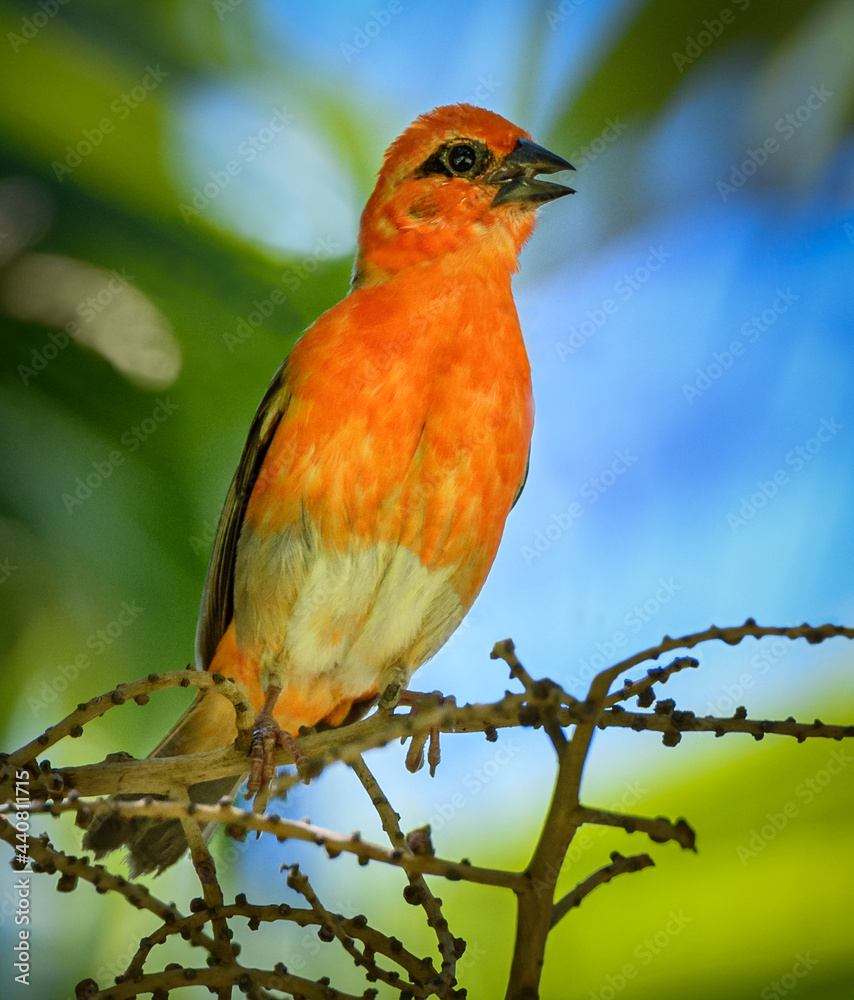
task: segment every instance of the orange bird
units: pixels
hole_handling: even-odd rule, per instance
[[[221,517],[206,581],[197,633],[197,666],[233,678],[258,713],[248,791],[264,788],[272,776],[275,744],[294,740],[302,726],[339,725],[359,717],[378,701],[393,707],[414,671],[440,648],[459,625],[486,581],[508,516],[525,483],[533,421],[530,369],[510,286],[520,250],[534,229],[536,208],[573,190],[535,176],[573,168],[565,160],[531,141],[529,134],[490,111],[463,104],[438,108],[418,118],[389,148],[362,217],[351,292],[307,329],[276,374],[256,414]],[[187,848],[180,824],[109,818],[89,830],[86,846],[100,855],[126,843],[133,873],[165,869]],[[153,755],[187,754],[227,746],[236,735],[232,705],[211,691],[198,697]],[[192,800],[213,802],[233,788],[234,778],[193,786]]]

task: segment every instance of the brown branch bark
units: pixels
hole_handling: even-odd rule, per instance
[[[268,997],[267,989],[294,991],[307,998],[330,996],[327,986],[289,977],[281,967],[271,972],[241,968],[228,942],[231,907],[226,907],[198,824],[223,823],[234,829],[268,831],[280,840],[301,839],[323,846],[331,858],[352,852],[362,864],[373,860],[405,869],[412,889],[423,891],[429,921],[438,933],[444,973],[425,982],[412,974],[413,995],[453,996],[454,960],[462,953],[443,920],[440,903],[426,888],[424,874],[512,889],[517,898],[516,944],[506,997],[510,1000],[536,1000],[547,936],[552,926],[592,890],[619,874],[652,865],[647,854],[625,859],[618,855],[556,902],[555,889],[568,848],[581,823],[596,823],[644,833],[656,842],[672,840],[692,849],[695,835],[686,822],[619,814],[580,805],[581,781],[595,730],[616,727],[659,732],[667,745],[676,746],[684,732],[747,733],[757,740],[768,734],[840,740],[854,736],[854,726],[784,720],[752,720],[741,706],[731,718],[703,717],[675,709],[674,700],[657,701],[652,712],[626,711],[620,703],[636,697],[642,709],[653,703],[653,687],[698,661],[683,655],[612,692],[613,682],[634,665],[715,639],[734,646],[748,637],[781,636],[815,644],[835,636],[854,638],[854,629],[841,626],[760,627],[750,618],[742,626],[709,629],[660,643],[599,672],[582,702],[548,679],[534,680],[518,659],[510,640],[495,645],[493,657],[504,659],[525,690],[489,704],[457,706],[452,699],[423,699],[416,713],[382,712],[348,727],[300,736],[300,751],[309,761],[300,771],[311,776],[338,759],[352,764],[370,794],[392,843],[391,850],[312,825],[238,810],[225,801],[218,806],[191,806],[182,789],[199,781],[242,775],[247,769],[245,746],[251,737],[252,713],[232,683],[219,676],[193,671],[154,675],[91,700],[11,755],[0,755],[0,793],[10,798],[20,786],[15,771],[27,770],[32,798],[56,801],[32,802],[30,814],[76,811],[79,826],[96,814],[115,809],[131,817],[179,819],[184,825],[204,892],[203,911],[186,918],[148,895],[147,891],[81,859],[66,857],[43,838],[26,841],[35,866],[62,873],[59,887],[68,891],[80,876],[102,891],[120,891],[132,904],[155,912],[165,927],[183,922],[192,942],[213,952],[218,965],[212,970],[174,970],[143,976],[141,967],[151,947],[146,938],[129,970],[139,982],[123,982],[100,994],[95,983],[81,984],[81,996],[133,996],[201,982],[226,1000],[235,984],[255,1000]],[[525,873],[480,868],[431,856],[432,850],[409,846],[400,829],[398,817],[361,758],[361,753],[399,738],[432,739],[439,732],[481,732],[494,741],[498,729],[517,726],[544,728],[557,754],[557,775],[545,822]],[[232,701],[238,713],[240,736],[236,746],[189,757],[140,761],[116,758],[86,767],[53,769],[41,756],[63,738],[79,736],[88,722],[130,699],[143,705],[151,692],[175,685],[217,689]],[[316,898],[310,898],[313,920],[325,922],[355,958],[391,985],[393,977],[375,965],[366,936],[377,933],[359,921],[351,925],[363,934],[351,933],[344,917],[326,912]],[[167,800],[144,799],[114,803],[82,801],[79,794],[165,794]],[[16,808],[11,803],[0,808],[0,837],[16,847],[16,834],[4,816]],[[215,941],[200,929],[211,921]],[[366,950],[360,953],[350,939],[363,940]],[[393,939],[385,939],[394,954],[401,953]],[[283,748],[277,762],[293,762]]]
[[[464,942],[454,937],[442,912],[442,900],[433,894],[421,873],[409,873],[410,890],[405,896],[408,902],[416,903],[424,909],[428,924],[436,934],[439,951],[442,957],[441,979],[449,987],[456,983],[455,971],[457,958],[462,954]],[[408,844],[399,824],[399,815],[393,808],[361,756],[350,764],[369,796],[379,816],[384,829],[394,849],[402,851],[408,850]]]
[[[330,857],[337,857],[341,852],[353,854],[363,863],[375,861],[404,869],[409,873],[436,875],[452,881],[463,881],[518,890],[526,885],[527,880],[524,874],[501,870],[476,867],[466,861],[456,862],[428,855],[416,854],[401,849],[387,849],[363,840],[358,834],[346,835],[301,821],[283,819],[276,814],[260,814],[225,805],[188,805],[168,800],[145,799],[113,802],[99,800],[91,802],[75,800],[58,803],[34,802],[28,811],[32,814],[49,814],[55,816],[74,810],[86,820],[95,814],[120,812],[123,816],[181,820],[190,816],[200,824],[217,823],[242,830],[268,832],[281,841],[293,839],[314,843],[324,848]],[[0,807],[0,815],[14,811],[7,803]]]
[[[599,869],[578,884],[552,907],[550,929],[554,927],[570,910],[580,905],[583,899],[599,886],[609,882],[618,875],[638,871],[648,867],[654,866],[655,862],[648,854],[642,854],[625,857],[614,851],[611,856],[613,862]]]

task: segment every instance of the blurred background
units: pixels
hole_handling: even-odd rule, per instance
[[[390,0],[299,5],[245,0],[112,4],[102,0],[0,3],[0,464],[1,748],[11,750],[91,696],[155,670],[179,669],[191,659],[196,614],[216,520],[255,408],[270,378],[302,329],[346,293],[360,214],[386,146],[418,114],[443,103],[471,101],[506,115],[577,166],[576,196],[546,207],[514,287],[533,366],[537,416],[530,475],[486,587],[462,628],[418,677],[417,686],[483,702],[501,696],[509,681],[488,655],[494,641],[511,635],[530,673],[551,676],[580,696],[597,668],[671,636],[755,617],[761,624],[854,623],[852,568],[854,288],[854,4],[849,0],[633,0],[431,3]],[[672,750],[651,733],[599,732],[583,786],[587,804],[688,819],[698,831],[698,855],[652,844],[658,866],[600,889],[551,936],[543,988],[547,1000],[647,998],[835,1000],[851,996],[854,948],[850,911],[854,754],[842,745],[689,734]],[[525,730],[491,744],[471,735],[445,739],[438,777],[406,774],[400,746],[370,757],[407,830],[430,821],[439,854],[523,868],[544,816],[555,768],[544,734]],[[744,703],[752,716],[852,721],[852,650],[842,638],[814,647],[777,640],[700,648],[701,669],[674,678],[663,693],[696,712],[727,715]],[[32,997],[71,1000],[76,981],[92,975],[104,986],[124,969],[151,921],[85,885],[70,897],[55,894],[54,880],[35,878]],[[433,947],[421,913],[401,902],[401,876],[263,840],[217,847],[227,888],[260,903],[291,898],[278,864],[302,860],[328,908],[370,916],[418,952]],[[470,942],[459,976],[473,998],[502,997],[512,949],[513,905],[499,890],[441,885],[453,931]],[[123,706],[50,755],[54,763],[92,762],[117,749],[146,754],[179,714],[189,695],[170,691],[143,708]],[[283,813],[382,840],[371,806],[347,770],[338,766],[280,806]],[[279,926],[246,942],[242,961],[290,966],[360,993],[365,984],[332,945]],[[573,848],[561,881],[568,889],[618,851],[648,850],[638,835],[584,829]],[[11,869],[0,883],[3,997],[26,994],[11,981]],[[197,892],[186,863],[151,884],[156,895],[182,903]],[[57,845],[79,851],[78,834],[65,819],[47,828]]]

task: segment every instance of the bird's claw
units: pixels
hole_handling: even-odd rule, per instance
[[[440,747],[440,725],[435,725],[425,732],[412,737],[411,744],[406,756],[406,767],[411,773],[420,770],[424,762],[424,747],[429,743],[427,758],[431,777],[433,777],[441,758]],[[410,714],[414,716],[419,712],[447,704],[456,704],[454,697],[446,697],[437,691],[428,694],[408,691],[401,692],[398,703],[410,706]]]
[[[270,784],[275,776],[277,767],[276,750],[280,747],[287,749],[292,755],[298,770],[307,759],[301,750],[296,739],[282,729],[271,715],[262,711],[256,720],[250,753],[251,759],[250,770],[247,785],[247,798],[255,797],[253,812],[264,812],[269,795]]]

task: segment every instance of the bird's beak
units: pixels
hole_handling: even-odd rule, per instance
[[[537,174],[576,169],[561,157],[527,139],[519,138],[514,148],[497,167],[484,177],[484,183],[498,185],[497,192],[491,204],[492,208],[511,202],[541,204],[574,192],[573,188],[536,178]]]

